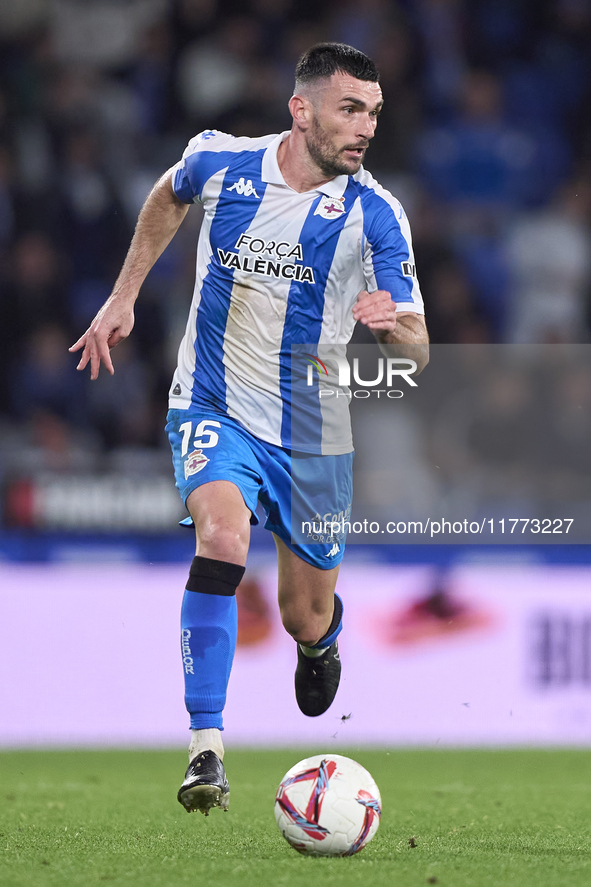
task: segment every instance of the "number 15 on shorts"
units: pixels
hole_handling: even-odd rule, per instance
[[[208,457],[203,453],[204,449],[215,447],[219,440],[219,434],[212,428],[221,428],[221,423],[210,420],[203,420],[196,426],[192,443],[191,439],[193,432],[193,422],[189,421],[180,425],[179,432],[183,434],[181,446],[181,457],[184,461],[184,472],[185,480],[202,470],[209,462]],[[191,452],[188,451],[191,446]]]
[[[201,449],[210,448],[216,446],[219,440],[219,436],[217,432],[209,429],[216,428],[221,428],[221,423],[217,421],[203,420],[197,426],[195,430],[195,436],[191,447]],[[189,421],[180,425],[179,432],[183,435],[181,447],[181,456],[185,457],[188,453],[193,427],[193,422]]]

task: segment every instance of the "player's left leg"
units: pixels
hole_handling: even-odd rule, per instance
[[[334,593],[339,570],[339,566],[329,569],[321,569],[305,561],[291,550],[278,536],[274,534],[278,558],[278,599],[283,624],[287,631],[297,642],[307,646],[313,646],[324,636],[331,623],[334,609]]]
[[[333,702],[339,685],[341,669],[337,639],[342,627],[342,603],[335,590],[339,566],[326,570],[315,566],[305,561],[293,552],[278,536],[274,535],[278,556],[279,580],[279,606],[284,626],[298,644],[298,663],[295,676],[296,699],[302,712],[309,716],[317,716],[325,712]]]

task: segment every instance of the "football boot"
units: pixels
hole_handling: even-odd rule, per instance
[[[337,640],[324,653],[316,657],[308,657],[302,651],[299,644],[297,645],[298,659],[295,675],[295,690],[297,703],[302,713],[310,717],[318,716],[324,713],[331,705],[335,697],[339,684],[341,672],[341,666]]]
[[[200,811],[207,816],[211,808],[218,807],[227,812],[229,804],[229,786],[223,764],[217,754],[209,749],[198,754],[190,763],[177,796],[178,800],[188,812]]]

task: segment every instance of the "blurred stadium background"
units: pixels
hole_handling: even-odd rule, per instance
[[[404,204],[412,223],[417,263],[433,342],[442,346],[543,345],[569,354],[562,390],[555,378],[550,424],[532,425],[515,378],[502,375],[491,396],[499,420],[481,414],[477,436],[468,434],[469,397],[461,412],[462,460],[448,440],[449,474],[484,479],[524,477],[530,437],[547,441],[554,490],[588,512],[591,381],[588,354],[591,275],[591,0],[375,0],[316,3],[306,0],[21,0],[0,5],[0,737],[1,745],[183,743],[187,740],[177,633],[178,606],[193,548],[191,533],[175,528],[184,511],[177,499],[163,427],[168,389],[192,291],[195,245],[201,218],[196,206],[150,275],[138,304],[135,333],[116,350],[116,375],[90,383],[67,351],[108,295],[130,239],[138,210],[155,179],[179,158],[189,137],[206,127],[252,136],[289,128],[287,104],[296,58],[310,44],[323,39],[346,41],[369,53],[379,65],[386,104],[366,165]],[[591,557],[589,545],[465,546],[390,545],[349,547],[341,575],[349,616],[343,647],[346,670],[336,705],[315,724],[303,723],[291,694],[293,649],[277,622],[272,542],[257,528],[240,599],[240,637],[226,720],[229,742],[252,744],[320,743],[529,744],[588,744],[591,733]],[[419,446],[409,462],[387,479],[359,448],[358,468],[369,504],[387,516],[401,494],[408,506],[431,493],[433,453]],[[412,421],[401,422],[398,438],[412,445],[417,433]],[[495,499],[496,516],[516,500]],[[507,473],[514,442],[519,464]],[[276,702],[268,714],[261,686]],[[541,384],[531,366],[524,384]],[[137,663],[142,662],[142,689],[137,688]]]

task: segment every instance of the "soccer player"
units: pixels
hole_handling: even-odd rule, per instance
[[[325,42],[309,49],[297,63],[294,93],[289,102],[293,123],[291,131],[259,138],[238,137],[207,130],[191,140],[180,162],[159,179],[143,206],[126,260],[109,299],[71,351],[83,349],[78,370],[90,365],[91,380],[97,378],[101,363],[113,374],[110,352],[133,328],[133,306],[146,275],[174,235],[192,202],[200,201],[206,210],[198,244],[195,291],[171,389],[167,429],[172,447],[176,482],[196,530],[196,548],[182,605],[181,643],[185,675],[185,701],[190,717],[189,767],[177,797],[189,812],[228,806],[229,788],[223,764],[222,717],[236,640],[236,589],[243,576],[257,501],[262,502],[277,548],[279,579],[278,598],[283,625],[297,643],[296,700],[303,714],[317,717],[329,708],[337,692],[341,670],[337,641],[342,625],[342,602],[334,590],[343,553],[343,542],[295,543],[291,529],[291,463],[296,461],[290,433],[290,360],[292,344],[339,345],[350,340],[356,320],[370,328],[381,345],[427,345],[421,295],[415,276],[409,224],[400,204],[361,165],[383,105],[377,70],[370,59],[350,46]],[[294,490],[313,519],[319,501],[327,506],[318,513],[348,514],[351,498],[352,443],[332,441],[320,435],[319,449],[301,447],[313,481],[307,490]]]

